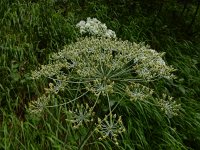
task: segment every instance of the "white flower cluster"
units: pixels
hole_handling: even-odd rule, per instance
[[[126,131],[122,121],[122,119],[120,115],[118,119],[117,120],[117,116],[115,113],[114,116],[111,112],[111,114],[105,116],[105,118],[103,119],[98,118],[98,121],[97,126],[95,130],[97,132],[101,134],[103,136],[98,139],[101,140],[108,138],[108,137],[114,140],[116,145],[120,144],[117,142],[117,138],[119,134],[121,134]]]
[[[76,26],[76,27],[80,29],[80,32],[82,35],[87,34],[94,36],[104,37],[109,38],[116,38],[116,36],[115,32],[109,29],[107,29],[107,26],[95,18],[91,18],[89,17],[88,16],[87,21],[83,21],[83,20],[79,22]]]
[[[66,111],[66,109],[64,109],[64,112],[67,114],[68,118],[64,120],[68,121],[66,122],[70,122],[72,123],[74,128],[78,128],[80,126],[84,123],[90,122],[93,121],[93,117],[95,114],[95,112],[93,112],[93,108],[91,108],[87,103],[85,107],[82,103],[81,105],[77,104],[77,108],[76,109],[72,111],[73,110]]]
[[[29,108],[27,108],[27,113],[31,115],[32,116],[36,116],[40,117],[38,116],[42,115],[43,112],[45,107],[46,107],[49,102],[51,98],[50,95],[47,95],[47,96],[44,94],[35,101],[31,101],[29,104]]]
[[[159,106],[160,106],[162,111],[164,111],[164,112],[167,116],[168,118],[172,118],[173,116],[177,116],[181,107],[180,103],[179,105],[176,101],[174,101],[172,97],[168,96],[165,94],[164,93],[162,98],[158,100],[159,102]]]
[[[141,100],[145,100],[150,97],[152,96],[153,92],[153,90],[147,87],[142,85],[143,84],[135,83],[131,83],[131,84],[127,86],[125,91],[128,95],[129,96],[131,101]]]
[[[114,102],[110,99],[115,96],[120,98],[124,101],[129,101],[133,102],[138,101],[148,102],[155,95],[151,86],[152,83],[161,78],[173,79],[176,77],[171,73],[175,70],[172,66],[168,66],[162,58],[165,53],[159,53],[149,47],[139,42],[139,44],[121,40],[116,38],[114,40],[112,34],[108,36],[104,33],[110,33],[106,26],[97,20],[88,18],[87,22],[82,21],[76,26],[80,28],[82,34],[88,33],[95,36],[78,38],[76,42],[65,46],[63,50],[57,53],[52,54],[50,63],[46,65],[42,65],[40,69],[32,72],[32,78],[37,79],[43,76],[50,79],[52,83],[49,84],[49,88],[45,89],[46,93],[35,102],[30,103],[28,111],[34,114],[41,113],[50,100],[52,101],[53,96],[58,97],[65,101],[65,103],[59,105],[63,106],[70,103],[78,103],[76,109],[74,106],[68,110],[68,108],[65,113],[67,117],[66,121],[72,122],[73,127],[77,128],[82,125],[86,126],[91,123],[96,123],[95,132],[102,135],[101,140],[108,138],[113,139],[118,146],[117,137],[119,135],[126,131],[120,116],[111,114],[113,111],[110,103]],[[169,118],[177,115],[180,108],[180,105],[170,97],[164,95],[163,98],[159,98],[156,102],[156,106],[160,107]],[[76,97],[75,99],[68,101],[64,94],[66,89],[71,94],[74,89],[78,84],[78,90],[82,96]],[[104,111],[95,114],[93,111],[104,108],[107,104],[110,115],[106,115],[104,119],[96,119],[102,117],[104,115]],[[84,105],[79,103],[85,102],[89,104]],[[83,97],[87,92],[87,97],[88,98]],[[86,93],[82,94],[84,90]]]
[[[97,95],[101,94],[104,95],[114,93],[120,87],[125,90],[132,99],[142,99],[146,97],[142,95],[151,93],[149,89],[141,86],[134,86],[136,82],[147,82],[155,80],[158,78],[174,78],[173,72],[174,68],[170,66],[167,66],[162,58],[162,54],[148,48],[140,44],[132,43],[127,41],[115,40],[108,38],[99,38],[92,36],[78,39],[77,42],[67,46],[61,51],[52,55],[53,62],[47,65],[41,67],[40,71],[34,71],[32,75],[35,79],[44,76],[50,78],[54,77],[56,81],[61,81],[64,88],[66,82],[76,83],[80,81],[80,80],[87,90]],[[134,84],[133,87],[128,86],[128,89],[121,87],[125,82],[127,85],[127,82]],[[63,72],[63,68],[71,71],[66,74]],[[59,85],[54,88],[58,92],[57,87],[62,85]],[[124,92],[124,90],[120,90],[120,92]],[[135,62],[131,63],[132,59]],[[139,89],[134,91],[134,88]],[[133,71],[135,74],[131,75]]]
[[[138,53],[135,56],[134,60],[135,66],[134,66],[136,71],[140,77],[145,78],[143,79],[149,80],[162,77],[170,79],[171,78],[175,78],[175,76],[169,72],[175,71],[175,69],[172,69],[171,65],[170,67],[165,64],[165,62],[162,57],[166,53],[159,53],[156,51],[147,47],[148,46],[143,46],[139,49]]]

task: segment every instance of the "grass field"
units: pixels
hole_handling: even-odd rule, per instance
[[[200,20],[199,13],[195,14],[198,4],[196,1],[190,4],[184,10],[184,4],[172,0],[162,3],[156,0],[151,4],[145,0],[141,1],[121,0],[117,1],[111,0],[86,0],[80,1],[76,0],[72,1],[56,0],[32,0],[28,1],[22,0],[0,0],[0,7],[0,109],[0,150],[25,149],[49,149],[72,150],[81,149],[96,150],[100,149],[127,150],[146,150],[150,149],[155,150],[160,149],[180,150],[185,149],[198,150],[200,146],[200,54],[200,26],[198,23]],[[116,93],[120,93],[109,96],[108,95],[99,95],[88,90],[89,84],[81,83],[82,79],[79,78],[77,84],[71,83],[63,86],[64,90],[55,93],[49,96],[47,92],[46,87],[51,92],[51,82],[56,81],[42,77],[37,80],[32,79],[32,72],[44,65],[52,64],[51,54],[55,54],[70,45],[75,47],[80,35],[79,31],[76,26],[79,21],[88,19],[86,17],[96,18],[106,25],[110,29],[114,31],[119,39],[139,43],[143,42],[158,52],[165,52],[164,59],[167,65],[175,68],[174,74],[177,78],[172,80],[161,79],[144,83],[144,90],[149,91],[146,87],[154,89],[154,93],[147,101],[139,100],[132,102],[124,100],[128,97],[123,92],[127,83],[120,83]],[[177,114],[172,117],[166,116],[162,109],[159,109],[156,104],[157,100],[161,98],[163,93],[173,98],[181,106]],[[46,100],[50,101],[47,107],[43,106],[44,110],[39,116],[32,116],[29,111],[30,105],[41,98],[44,102]],[[110,73],[122,74],[119,79],[123,81],[130,79],[135,74],[124,74],[118,70]],[[75,118],[80,116],[89,121],[80,124],[70,119],[71,116]],[[78,78],[76,73],[69,69],[63,71],[72,79]],[[103,129],[97,126],[105,121],[105,125]],[[111,129],[106,128],[110,122],[114,127]],[[109,130],[109,134],[104,138],[100,138],[102,134],[108,133]],[[104,121],[104,115],[110,113]],[[52,86],[55,89],[59,83],[55,82],[56,86]],[[83,116],[87,112],[91,116]],[[90,111],[95,111],[95,117]],[[58,69],[53,66],[52,71]],[[89,61],[85,63],[83,64],[90,65]],[[111,112],[117,114],[116,118]],[[84,42],[80,45],[84,47]],[[77,105],[75,100],[79,100]]]

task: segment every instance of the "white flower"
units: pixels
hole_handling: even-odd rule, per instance
[[[104,36],[104,37],[111,38],[110,34],[107,32],[106,32]]]
[[[100,21],[95,18],[93,18],[93,22],[98,23],[96,24],[102,23]]]
[[[80,27],[85,26],[85,20],[84,22],[83,20],[79,22],[76,26],[76,27]]]
[[[106,33],[111,36],[111,37],[116,38],[116,36],[115,32],[109,29],[108,29]]]
[[[94,36],[102,37],[111,38],[116,38],[116,36],[115,32],[109,29],[108,30],[106,24],[101,23],[100,21],[95,18],[92,18],[88,17],[86,21],[83,21],[83,20],[79,22],[76,26],[76,27],[80,29],[79,30],[80,34],[85,35],[83,34],[88,34]]]
[[[168,116],[166,117],[171,118],[178,115],[181,105],[177,103],[177,102],[173,100],[173,98],[164,94],[163,93],[163,98],[162,98],[159,100],[158,101],[159,106],[160,106],[162,111],[164,111],[164,113]]]
[[[104,30],[107,30],[107,26],[105,24],[101,24],[101,28]]]
[[[79,105],[77,103],[77,108],[73,111],[70,110],[68,111],[64,109],[64,111],[67,115],[68,117],[69,118],[65,120],[72,123],[74,128],[77,128],[84,123],[86,123],[94,120],[92,119],[95,113],[93,112],[92,107],[91,109],[87,103],[85,106],[83,104]]]
[[[125,128],[122,122],[122,119],[120,115],[118,119],[117,118],[116,114],[112,115],[114,114],[110,114],[106,116],[105,117],[102,121],[99,117],[98,119],[98,123],[97,126],[95,130],[96,132],[101,134],[103,136],[98,139],[100,140],[104,140],[102,139],[110,138],[114,140],[117,145],[118,145],[117,138],[118,136],[124,132],[125,132]]]

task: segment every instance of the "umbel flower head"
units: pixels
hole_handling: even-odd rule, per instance
[[[158,100],[158,103],[161,108],[162,112],[163,110],[165,114],[168,118],[172,118],[173,116],[177,116],[179,112],[181,105],[179,104],[175,101],[174,101],[172,97],[168,96],[165,94],[164,93],[162,98]]]
[[[88,122],[93,121],[93,117],[95,113],[93,112],[92,107],[91,109],[87,103],[85,106],[82,104],[81,105],[77,104],[77,106],[75,110],[74,111],[70,110],[69,111],[65,111],[68,117],[66,120],[67,121],[72,123],[74,128],[76,128],[80,127],[83,123],[87,123]]]
[[[87,90],[97,95],[101,94],[104,95],[114,93],[118,90],[119,91],[124,92],[130,90],[126,88],[134,88],[126,85],[133,84],[139,82],[140,84],[161,78],[174,78],[174,75],[170,73],[175,70],[171,66],[167,66],[162,58],[163,54],[149,48],[142,44],[138,44],[120,40],[121,39],[115,39],[91,37],[79,38],[76,43],[68,45],[61,51],[52,55],[52,61],[50,64],[41,66],[41,69],[33,72],[32,75],[35,79],[44,76],[61,82],[65,85],[67,82],[74,83],[82,83]],[[142,93],[147,93],[148,90],[143,87],[139,89],[145,91]]]
[[[96,132],[101,134],[103,136],[98,139],[102,140],[108,138],[110,138],[114,140],[117,145],[118,145],[117,139],[118,135],[124,132],[125,132],[125,128],[122,122],[122,120],[121,115],[117,120],[117,117],[115,113],[114,116],[111,112],[108,116],[104,116],[106,117],[102,120],[99,118],[98,117],[98,122],[97,126],[95,130]]]
[[[88,17],[86,21],[83,21],[83,20],[79,22],[76,26],[78,29],[79,27],[79,31],[82,35],[87,34],[94,36],[102,37],[111,38],[116,38],[116,36],[115,32],[109,29],[107,29],[107,26],[95,18],[92,18]]]
[[[116,39],[104,37],[92,36],[90,37],[84,37],[80,38],[74,43],[65,46],[63,50],[52,55],[50,64],[42,65],[40,69],[32,72],[32,76],[35,80],[43,76],[52,80],[48,90],[46,88],[46,94],[62,94],[66,91],[70,91],[70,86],[74,88],[77,84],[80,89],[78,91],[82,92],[85,91],[90,96],[94,98],[96,96],[96,100],[95,105],[107,106],[104,104],[108,104],[109,111],[109,115],[102,119],[98,119],[98,122],[96,130],[103,135],[102,139],[109,137],[117,143],[117,136],[125,130],[120,116],[117,120],[116,115],[112,115],[112,110],[111,102],[109,98],[110,95],[115,96],[121,96],[123,100],[128,100],[133,102],[137,100],[147,100],[153,95],[153,90],[149,87],[147,87],[148,82],[154,82],[160,78],[172,79],[175,77],[172,73],[175,69],[172,67],[167,65],[163,59],[163,53],[159,53],[143,44],[138,44],[127,41],[125,41],[115,38]],[[67,121],[69,121],[77,128],[81,125],[89,123],[92,119],[93,114],[92,110],[89,106],[77,105],[77,109],[69,111]],[[162,99],[164,100],[158,101],[159,105],[169,116],[174,115],[172,111],[176,110],[171,107],[174,103],[168,103],[166,99]],[[71,101],[79,103],[78,98]]]
[[[51,98],[50,95],[46,95],[44,94],[35,101],[31,101],[29,104],[29,108],[27,110],[28,114],[34,116],[40,116],[44,110],[46,106],[49,102]]]
[[[142,84],[137,83],[133,83],[129,85],[126,87],[126,92],[128,96],[129,96],[131,101],[142,100],[148,99],[147,98],[152,96],[153,92],[153,90],[147,87],[142,85]]]

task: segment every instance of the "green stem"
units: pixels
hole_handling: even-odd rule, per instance
[[[94,129],[92,132],[92,127],[91,127],[86,136],[80,145],[78,149],[81,150],[82,150],[88,140],[94,132]],[[95,125],[94,124],[94,121],[93,124],[91,126]]]

